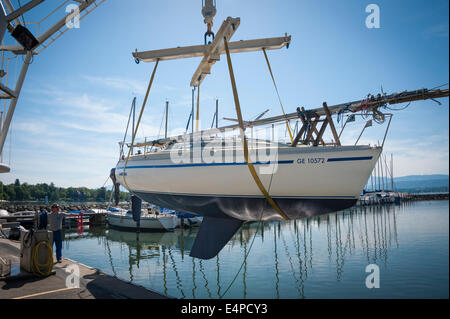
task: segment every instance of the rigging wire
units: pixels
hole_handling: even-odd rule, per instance
[[[26,25],[24,18],[24,13],[20,16],[22,17],[22,21],[24,26]],[[17,9],[20,9],[22,7],[21,2],[22,1],[18,0],[19,8]]]
[[[219,299],[222,299],[226,294],[232,286],[240,273],[245,263],[246,264],[247,263],[247,259],[252,249],[255,240],[260,230],[263,226],[263,219],[262,221],[263,214],[267,207],[268,202],[266,199],[261,210],[258,222],[257,230],[254,235],[252,241],[248,250],[244,257],[244,259],[241,265],[236,274],[223,294],[219,296]],[[271,187],[273,179],[274,169],[275,171],[275,164],[272,171],[270,182],[268,188],[268,192],[270,192]]]
[[[265,198],[264,204],[261,210],[259,218],[259,222],[257,230],[254,236],[251,244],[249,249],[245,255],[240,267],[238,271],[233,279],[225,291],[220,298],[223,298],[232,286],[237,278],[243,267],[247,262],[247,258],[252,249],[254,241],[257,235],[262,224],[262,220],[263,214],[269,202],[273,209],[277,211],[280,216],[284,219],[289,219],[288,217],[270,197],[270,189],[272,184],[274,171],[276,166],[274,164],[268,189],[266,190],[260,180],[249,158],[247,140],[246,141],[245,131],[242,124],[242,118],[237,91],[234,79],[234,74],[231,61],[230,54],[226,37],[224,37],[224,44],[226,52],[228,65],[235,103],[237,116],[238,120],[240,124],[240,131],[241,137],[243,141],[244,155],[250,171],[258,187],[259,187]]]
[[[448,84],[450,83],[446,83],[435,87],[429,90],[434,90],[441,87],[446,86],[450,85]]]
[[[278,97],[281,108],[284,116],[286,117],[286,115],[280,96],[276,83],[271,67],[265,48],[263,48],[263,51],[268,67],[274,86]],[[288,132],[289,130],[289,134],[291,141],[292,144],[294,140],[290,126],[289,121],[290,120],[286,119],[286,125]]]
[[[387,107],[389,106],[385,105],[384,107],[389,110],[395,111],[399,111],[404,110],[409,107],[412,102],[409,102],[406,106],[398,108]]]
[[[150,79],[147,89],[145,97],[143,102],[135,130],[134,134],[133,135],[131,145],[128,152],[128,155],[124,164],[123,170],[122,175],[123,173],[123,180],[125,184],[127,189],[132,193],[133,193],[128,185],[127,181],[126,180],[126,168],[131,155],[131,153],[133,150],[135,137],[136,133],[138,130],[146,104],[155,75],[157,68],[159,64],[159,59],[157,59]]]

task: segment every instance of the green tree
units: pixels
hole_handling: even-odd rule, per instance
[[[16,196],[14,188],[14,184],[9,184],[11,185],[6,185],[4,188],[4,190],[7,195],[9,200],[13,201],[16,200]]]

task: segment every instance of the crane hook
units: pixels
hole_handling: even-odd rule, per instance
[[[204,38],[205,45],[210,44],[211,44],[211,41],[207,42],[207,38],[208,36],[212,36],[212,40],[214,40],[215,35],[214,32],[213,32],[209,30],[206,33],[205,31]]]
[[[213,21],[214,17],[216,14],[216,5],[215,0],[206,0],[202,1],[202,14],[204,18],[204,22],[207,26],[207,31],[204,36],[205,41],[205,45],[207,45],[208,44],[207,39],[208,36],[212,36],[213,41],[214,39],[214,34],[212,31]]]

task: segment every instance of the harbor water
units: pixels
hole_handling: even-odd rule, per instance
[[[216,258],[205,261],[189,257],[189,251],[193,244],[198,229],[178,230],[165,233],[142,233],[124,232],[101,227],[86,228],[82,231],[65,231],[63,249],[64,256],[100,270],[108,274],[177,298],[437,298],[449,298],[449,201],[432,201],[410,202],[398,206],[392,205],[356,208],[311,219],[245,224]],[[367,288],[366,279],[372,272],[366,272],[367,265],[377,265],[379,270],[379,288]]]

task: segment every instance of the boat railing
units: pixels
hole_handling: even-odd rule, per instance
[[[372,144],[383,147],[389,130],[393,114],[390,113],[358,112],[346,115],[338,114],[337,119],[337,123],[341,127],[334,127],[337,136],[335,140],[331,131],[325,136],[325,131],[329,124],[329,119],[309,115],[306,124],[300,127],[301,119],[297,120],[292,130],[295,134],[296,140],[291,143],[287,134],[285,123],[281,122],[257,126],[249,126],[244,133],[248,141],[250,151],[259,147],[264,143],[264,147],[308,147],[341,146],[340,140],[346,129],[353,123],[353,127],[359,126],[360,132],[355,142],[347,145],[358,145],[362,137],[369,127],[382,126],[386,123],[383,133],[382,143],[376,142]],[[219,128],[212,129],[165,138],[151,137],[145,137],[141,139],[136,139],[132,147],[131,156],[145,156],[156,152],[160,152],[165,150],[169,151],[176,143],[188,143],[191,147],[204,147],[208,145],[212,145],[216,146],[221,142],[221,147],[225,149],[228,147],[238,148],[242,146],[242,140],[239,129],[231,128],[225,130]],[[120,143],[121,153],[121,158],[125,159],[124,147],[131,148],[131,142]],[[317,129],[318,123],[322,123],[322,127]],[[201,140],[195,141],[196,138]]]

